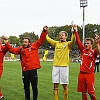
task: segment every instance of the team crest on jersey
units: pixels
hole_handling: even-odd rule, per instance
[[[28,51],[31,51],[31,47],[27,48],[30,50]]]
[[[92,57],[92,55],[93,57],[92,52],[89,52],[89,56]]]
[[[83,54],[91,57],[93,56],[93,53],[91,52],[87,52],[89,53],[85,53]]]
[[[66,46],[66,44],[64,44],[64,49]]]

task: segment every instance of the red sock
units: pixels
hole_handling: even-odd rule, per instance
[[[89,100],[87,98],[87,94],[86,93],[82,93],[82,99],[85,100]]]
[[[91,100],[96,100],[96,95],[94,94],[90,94],[90,96]]]
[[[0,93],[0,96],[2,96],[2,93]]]

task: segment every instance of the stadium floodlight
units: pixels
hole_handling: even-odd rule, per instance
[[[87,7],[87,0],[80,0],[80,7]]]
[[[80,7],[83,7],[83,43],[84,45],[85,33],[85,16],[84,18],[85,14],[85,7],[87,7],[87,0],[80,0]]]

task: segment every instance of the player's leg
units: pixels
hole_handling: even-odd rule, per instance
[[[54,84],[53,95],[54,93],[54,100],[58,100],[58,92],[59,80],[59,67],[54,67],[53,65],[52,72],[52,81]]]
[[[30,79],[32,87],[33,93],[33,100],[37,100],[38,94],[38,86],[37,88],[38,81],[37,70],[31,70],[30,73]]]
[[[0,99],[4,98],[4,97],[1,91],[1,86],[0,88]]]
[[[25,98],[26,100],[30,100],[30,88],[29,75],[29,71],[26,71],[22,73],[22,77],[24,86],[25,94]]]
[[[89,94],[91,99],[92,100],[96,100],[96,95],[94,94]]]
[[[63,91],[64,96],[64,100],[68,100],[68,88],[67,84],[63,84],[64,92]]]
[[[4,98],[3,94],[2,93],[1,83],[0,81],[0,95],[0,99]],[[2,71],[0,71],[0,80],[1,81]]]
[[[78,76],[78,90],[76,91],[81,92],[82,92],[82,100],[87,100],[87,93],[86,95],[87,91],[87,87],[85,77],[86,75],[84,73],[80,72]]]
[[[96,97],[94,84],[94,73],[90,74],[88,74],[87,77],[88,78],[87,82],[88,86],[87,84],[88,91],[89,96],[90,95],[91,100],[96,100]]]
[[[53,92],[54,96],[54,100],[58,100],[58,89],[59,83],[54,83],[54,87]]]
[[[87,93],[83,92],[82,93],[82,100],[88,100],[87,95]]]
[[[97,68],[97,74],[99,71],[99,63],[98,61]]]
[[[64,96],[64,100],[68,100],[68,91],[69,77],[69,67],[65,66],[67,67],[60,67],[60,84],[64,85],[63,86],[64,91],[63,92]]]
[[[2,96],[1,87],[0,85],[0,96]]]
[[[95,64],[94,71],[95,74],[96,70],[97,65]]]

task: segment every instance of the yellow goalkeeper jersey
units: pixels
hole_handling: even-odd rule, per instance
[[[46,36],[46,40],[53,46],[55,47],[54,58],[54,60],[53,65],[56,66],[68,66],[69,64],[69,54],[73,44],[75,41],[75,34],[72,34],[71,41],[67,41],[69,42],[65,41],[67,42],[56,41],[52,39],[48,36],[48,33]]]

